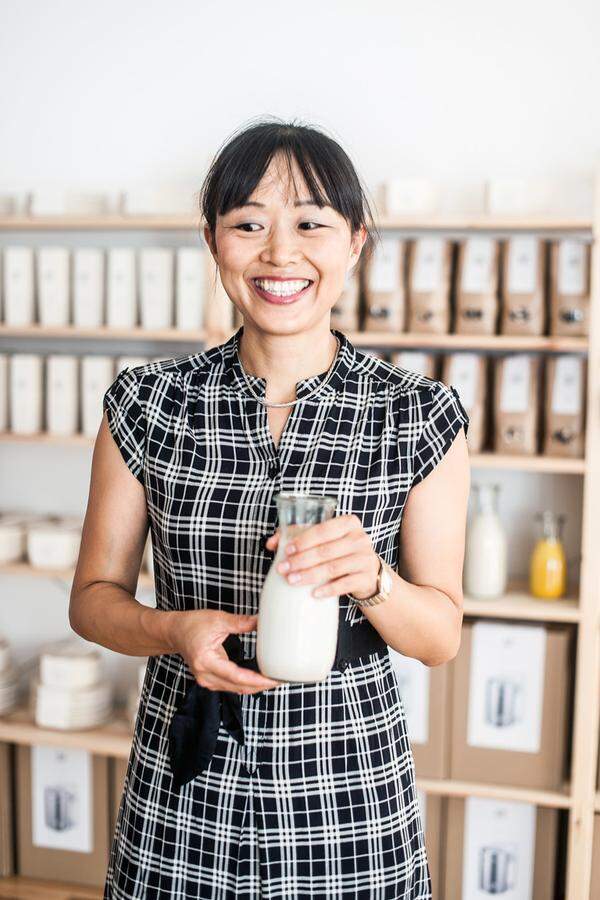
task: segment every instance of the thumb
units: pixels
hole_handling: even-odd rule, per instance
[[[250,615],[236,614],[230,614],[230,621],[229,623],[230,631],[238,633],[252,631],[256,629],[258,618],[257,614]]]

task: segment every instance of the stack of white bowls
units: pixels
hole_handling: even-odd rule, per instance
[[[67,730],[76,730],[94,727],[104,723],[112,714],[112,687],[103,677],[101,655],[97,649],[76,638],[68,638],[45,647],[40,655],[38,676],[32,682],[32,704],[35,721],[39,726]]]
[[[16,668],[13,664],[10,647],[8,643],[4,638],[0,637],[0,715],[10,712],[17,705],[18,697],[18,672]]]
[[[138,672],[137,685],[131,687],[128,694],[127,711],[128,719],[134,728],[136,719],[147,667],[147,659],[138,666]]]
[[[81,521],[75,517],[49,517],[29,525],[27,529],[27,555],[30,563],[34,568],[55,569],[68,569],[74,567],[77,561],[81,539]]]

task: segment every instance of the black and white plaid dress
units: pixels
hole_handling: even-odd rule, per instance
[[[404,709],[387,649],[355,660],[320,683],[289,683],[241,698],[246,745],[239,745],[221,725],[215,752],[206,770],[178,790],[173,789],[166,732],[178,702],[194,679],[179,654],[149,657],[107,873],[104,899],[167,898],[224,900],[330,898],[370,900],[426,900],[432,893]],[[268,426],[266,408],[251,395],[244,380],[237,352],[243,325],[225,342],[206,351],[122,371],[103,398],[112,434],[130,470],[145,486],[153,546],[157,607],[163,610],[218,609],[233,613],[256,614],[261,587],[274,557],[263,542],[277,528],[275,494],[285,490],[337,496],[337,514],[357,513],[376,550],[392,567],[397,567],[399,530],[408,491],[437,465],[468,418],[455,389],[359,351],[343,332],[332,329],[342,343],[330,379],[314,396],[303,400],[325,377],[325,372],[296,383],[297,398],[276,447]],[[349,596],[342,595],[339,610],[345,627],[352,628],[365,617]],[[246,657],[255,656],[256,632],[240,635]],[[264,397],[266,380],[248,375],[254,390]]]

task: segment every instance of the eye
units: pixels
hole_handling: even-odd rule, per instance
[[[234,227],[237,229],[243,229],[247,228],[252,225],[257,225],[257,223],[253,223],[249,222],[247,223],[243,223]]]
[[[307,230],[315,230],[324,227],[321,224],[313,222],[304,222],[299,224],[304,225],[314,225],[315,229],[304,229]]]

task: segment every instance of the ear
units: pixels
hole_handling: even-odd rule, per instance
[[[361,225],[352,235],[351,239],[349,265],[349,269],[357,263],[361,252],[367,237],[367,231],[364,225]]]
[[[204,226],[203,231],[205,241],[215,261],[218,262],[217,255],[212,236],[212,232],[207,222]]]

